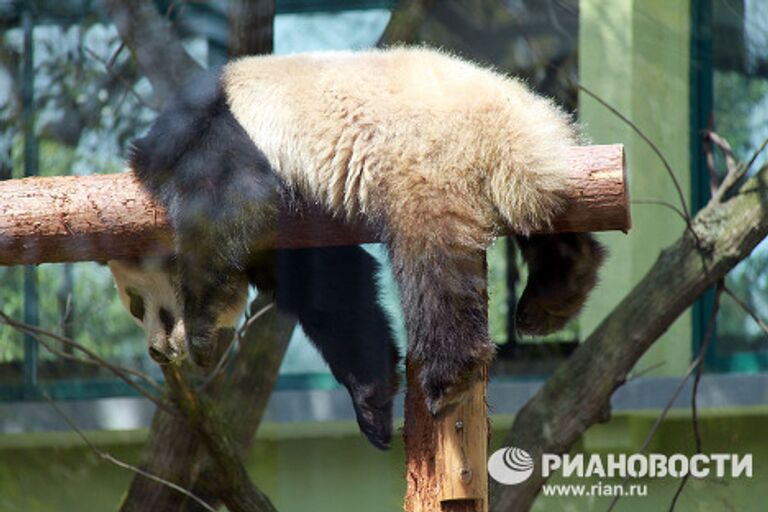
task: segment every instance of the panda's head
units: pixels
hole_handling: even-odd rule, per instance
[[[144,259],[146,260],[112,260],[107,263],[114,277],[120,301],[145,332],[150,357],[158,363],[165,364],[183,359],[187,356],[186,331],[182,315],[182,306],[177,293],[177,274],[172,260]],[[231,328],[235,326],[246,305],[247,297],[247,284],[235,306],[217,316],[216,329]]]

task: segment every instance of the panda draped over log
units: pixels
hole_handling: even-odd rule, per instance
[[[166,210],[175,234],[175,287],[180,303],[167,332],[185,341],[194,362],[210,367],[215,329],[234,321],[244,307],[248,280],[258,282],[263,251],[277,235],[277,204],[311,202],[336,217],[367,224],[385,242],[400,292],[408,340],[408,356],[418,363],[428,410],[438,416],[458,405],[494,355],[485,317],[485,250],[499,233],[515,232],[530,274],[518,307],[516,324],[521,332],[543,334],[559,329],[580,310],[594,284],[604,252],[590,234],[540,235],[563,208],[568,147],[577,142],[577,132],[569,117],[547,99],[537,96],[520,82],[445,53],[425,48],[397,48],[356,52],[328,52],[242,58],[191,81],[168,104],[144,137],[135,141],[129,163],[144,187]],[[361,248],[338,252],[308,249],[303,256],[280,250],[277,277],[297,272],[316,280],[331,266],[343,284],[328,296],[315,295],[303,306],[301,285],[275,282],[278,306],[295,314],[352,397],[363,432],[378,446],[387,446],[391,432],[392,401],[397,389],[397,356],[388,322],[376,300],[373,263]],[[174,357],[185,352],[177,339]]]

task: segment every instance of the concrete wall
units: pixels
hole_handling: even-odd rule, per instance
[[[688,1],[642,0],[581,0],[580,7],[579,71],[581,83],[632,121],[653,141],[669,162],[690,206],[690,78],[690,6]],[[586,336],[641,278],[657,258],[660,250],[678,237],[685,227],[683,221],[670,209],[657,205],[632,204],[633,227],[629,234],[607,233],[598,235],[611,252],[601,276],[601,281],[581,319],[582,337]],[[622,120],[582,92],[580,96],[578,116],[593,143],[624,143],[626,147],[630,196],[633,201],[662,200],[680,207],[680,201],[674,187],[661,162],[648,145]],[[690,359],[692,343],[691,315],[686,312],[648,352],[636,367],[643,369],[663,362],[653,375],[674,375],[683,373]]]

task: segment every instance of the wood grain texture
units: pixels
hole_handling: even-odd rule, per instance
[[[418,364],[408,359],[406,366],[407,391],[405,405],[405,421],[403,433],[406,452],[406,491],[404,508],[406,512],[488,512],[489,495],[488,478],[486,467],[489,429],[486,400],[487,371],[482,381],[477,382],[472,390],[470,399],[445,417],[437,420],[432,417],[425,405],[425,398],[418,379]]]
[[[38,177],[0,182],[0,265],[5,265],[116,259],[169,251],[172,237],[162,208],[153,203],[130,172],[109,175]],[[630,226],[629,204],[626,186],[623,145],[573,147],[568,157],[573,163],[566,210],[554,221],[553,230],[557,232],[578,231],[627,230]],[[348,245],[377,241],[377,235],[359,225],[350,225],[334,219],[317,210],[309,208],[300,212],[282,210],[277,246],[283,248]]]

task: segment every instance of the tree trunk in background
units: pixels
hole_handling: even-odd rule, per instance
[[[154,3],[143,0],[105,0],[104,5],[123,41],[130,50],[141,70],[152,83],[155,105],[160,106],[178,90],[188,78],[201,69],[200,65],[187,53],[168,21],[159,13]]]
[[[229,54],[231,58],[247,55],[272,54],[274,50],[274,41],[273,32],[275,12],[275,0],[231,0],[229,8],[230,34]]]

